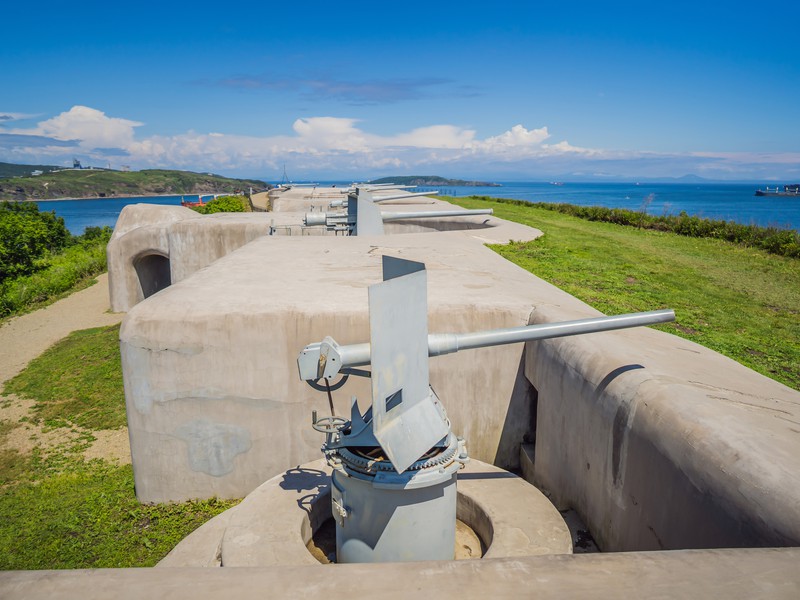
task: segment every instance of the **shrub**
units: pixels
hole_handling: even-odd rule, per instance
[[[84,285],[92,277],[106,270],[106,247],[112,232],[111,227],[87,227],[83,236],[72,238],[72,244],[57,254],[51,254],[38,261],[39,270],[30,274],[7,278],[0,281],[0,318],[20,313],[45,303],[62,294]]]
[[[683,210],[677,215],[665,215],[657,216],[649,215],[642,211],[594,206],[581,206],[559,203],[532,203],[520,200],[475,196],[479,200],[519,206],[527,206],[554,211],[591,221],[607,222],[615,224],[675,233],[690,237],[713,238],[760,249],[773,254],[794,258],[800,258],[800,233],[794,230],[746,225],[729,221],[707,219],[689,215]]]
[[[56,216],[54,212],[40,212],[36,203],[26,202],[7,202],[0,203],[0,282],[13,277],[29,275],[46,265],[40,261],[48,254],[60,251],[72,241],[72,237],[66,227],[62,218]]]
[[[203,205],[192,207],[193,209],[202,214],[210,214],[222,212],[249,212],[249,201],[244,196],[221,196]]]

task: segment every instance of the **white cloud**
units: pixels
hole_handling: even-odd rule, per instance
[[[77,140],[82,148],[89,150],[95,148],[125,148],[134,141],[134,128],[143,125],[138,122],[120,118],[107,117],[102,111],[83,106],[73,106],[70,110],[62,113],[50,119],[40,122],[35,129],[19,129],[10,132],[13,133],[46,136],[57,140]]]
[[[368,132],[358,119],[324,116],[298,118],[293,124],[293,135],[257,136],[227,135],[218,131],[206,133],[191,131],[171,136],[154,135],[137,139],[136,130],[143,123],[108,115],[91,107],[76,106],[31,128],[0,129],[0,160],[37,162],[44,158],[70,158],[76,153],[102,164],[108,160],[123,162],[137,168],[158,167],[249,174],[275,172],[284,163],[290,164],[294,172],[339,174],[343,177],[367,176],[380,171],[411,172],[423,168],[430,172],[438,166],[447,174],[480,176],[489,173],[554,174],[603,171],[620,175],[680,175],[693,172],[710,176],[764,177],[771,173],[775,177],[798,172],[798,154],[698,153],[672,154],[638,151],[619,151],[575,146],[564,140],[551,142],[552,135],[547,127],[531,128],[518,124],[496,135],[480,138],[473,128],[449,124],[430,125],[391,135],[381,135]],[[14,116],[22,113],[0,113]]]
[[[528,130],[522,124],[517,124],[507,131],[499,135],[487,138],[479,146],[485,150],[495,150],[500,151],[518,148],[536,148],[541,146],[542,142],[550,137],[547,127],[543,127],[538,129]]]
[[[314,117],[306,119],[297,119],[293,125],[293,130],[298,134],[299,139],[293,141],[284,139],[292,148],[309,151],[316,150],[341,150],[349,152],[368,151],[370,147],[366,135],[355,126],[358,120],[347,118],[325,117]]]
[[[475,139],[475,131],[450,125],[435,125],[415,129],[410,132],[384,138],[376,138],[376,145],[383,147],[403,147],[453,149],[467,148]]]

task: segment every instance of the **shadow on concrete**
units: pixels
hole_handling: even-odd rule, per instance
[[[633,370],[644,369],[645,367],[639,364],[631,364],[629,365],[625,365],[617,368],[608,373],[599,384],[596,390],[596,396],[598,397],[603,394],[605,390],[611,383],[615,379],[625,373]]]
[[[144,299],[171,285],[171,281],[170,262],[169,258],[159,254],[149,254],[138,257],[133,264],[135,270],[139,281]]]
[[[458,480],[475,480],[494,479],[515,478],[519,476],[507,471],[502,472],[496,472],[474,473],[475,472],[467,473],[458,473]]]
[[[538,400],[538,392],[525,376],[525,350],[522,351],[512,392],[493,464],[504,469],[515,471],[520,470],[520,444],[535,442],[536,430],[536,420]]]
[[[314,504],[323,496],[329,494],[330,484],[330,476],[322,470],[303,468],[299,466],[288,470],[283,474],[283,478],[279,485],[283,489],[298,492],[312,492],[302,496],[297,499],[297,505],[310,516],[312,512]]]

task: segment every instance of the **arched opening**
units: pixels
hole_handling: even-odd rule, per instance
[[[134,267],[136,271],[144,299],[171,285],[170,262],[168,258],[164,256],[156,254],[151,254],[139,257],[134,262]]]

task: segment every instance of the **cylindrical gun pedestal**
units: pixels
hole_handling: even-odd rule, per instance
[[[402,474],[398,474],[388,460],[375,460],[354,449],[340,449],[333,461],[334,466],[331,491],[333,516],[336,521],[337,563],[395,562],[429,560],[453,560],[456,520],[456,482],[458,469],[462,466],[459,460],[459,443],[451,433],[448,447],[436,449],[415,463]]]

